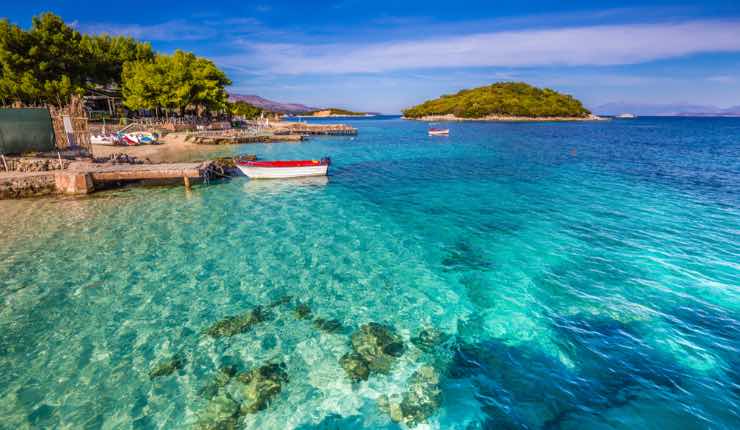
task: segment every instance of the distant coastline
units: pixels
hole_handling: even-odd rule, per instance
[[[306,115],[300,114],[302,115],[295,115],[292,117],[301,118],[342,118],[365,117],[374,117],[379,115],[373,114],[352,114],[354,115],[346,114],[341,114],[319,115]]]
[[[403,116],[402,119],[430,122],[447,121],[475,121],[498,122],[562,122],[585,121],[604,121],[610,119],[592,114],[582,117],[536,117],[518,116],[492,115],[476,118],[468,118],[458,117],[452,114],[444,115],[431,115],[415,118],[411,118]]]
[[[350,110],[335,108],[328,108],[319,110],[307,112],[302,112],[295,115],[296,117],[303,118],[334,118],[357,117],[366,117],[375,116],[375,113],[348,111]]]

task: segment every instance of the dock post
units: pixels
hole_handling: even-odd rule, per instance
[[[191,188],[190,180],[188,176],[184,176],[183,178],[184,182],[184,187],[185,185],[186,190],[190,190]]]

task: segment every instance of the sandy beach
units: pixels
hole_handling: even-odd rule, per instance
[[[217,145],[200,145],[186,141],[186,133],[183,132],[179,133],[170,133],[160,139],[161,144],[157,145],[125,146],[101,145],[93,145],[93,157],[108,157],[114,154],[124,154],[136,157],[143,160],[147,159],[154,163],[172,163],[195,160],[207,159],[215,153],[224,152],[224,147]]]

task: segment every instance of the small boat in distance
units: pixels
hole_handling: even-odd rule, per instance
[[[236,165],[245,175],[252,179],[277,179],[316,176],[326,176],[331,162],[330,158],[326,157],[320,160],[293,160],[287,161],[283,160],[273,161],[237,161]]]
[[[634,114],[628,113],[623,113],[618,115],[614,118],[621,119],[634,119],[638,117]]]
[[[429,136],[448,136],[449,134],[449,129],[431,128],[430,128],[428,132]]]

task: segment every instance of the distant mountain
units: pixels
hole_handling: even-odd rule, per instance
[[[265,110],[273,112],[295,114],[319,110],[318,108],[306,106],[306,105],[294,103],[284,103],[272,101],[256,95],[250,95],[230,94],[229,100],[233,102],[238,101],[243,101]]]
[[[613,102],[594,107],[591,110],[600,115],[617,115],[623,113],[631,113],[640,116],[740,116],[740,106],[731,107],[725,109],[714,106],[706,105],[697,105],[686,103],[662,104],[648,104],[617,102]]]

